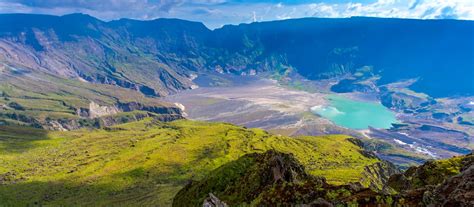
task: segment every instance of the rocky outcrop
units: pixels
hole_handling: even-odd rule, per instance
[[[328,206],[345,205],[357,203],[363,206],[370,204],[380,204],[395,203],[395,198],[391,199],[390,195],[377,192],[368,188],[364,188],[360,183],[352,183],[348,185],[336,186],[328,184],[324,178],[310,175],[306,173],[304,167],[292,155],[271,150],[264,153],[258,153],[248,154],[235,161],[226,164],[211,172],[209,176],[199,181],[192,181],[176,194],[173,202],[173,206],[194,206],[203,203],[207,203],[210,198],[207,195],[211,193],[222,202],[224,202],[231,206],[247,205],[258,206],[292,206],[296,205],[311,206]]]
[[[386,106],[386,107],[402,111],[409,113],[414,113],[423,112],[428,107],[436,103],[436,101],[429,97],[425,97],[421,95],[414,95],[399,91],[396,90],[394,91],[386,87],[381,87],[380,96],[381,101],[382,105]]]
[[[262,168],[261,171],[266,172],[261,175],[263,179],[263,184],[269,185],[278,182],[298,182],[308,178],[309,176],[305,171],[304,167],[291,155],[282,153],[275,151],[271,150],[257,157],[256,162],[259,163]]]
[[[166,113],[160,114],[153,113],[145,111],[132,111],[131,113],[121,112],[116,114],[108,115],[103,116],[90,119],[91,118],[71,119],[48,120],[44,123],[38,124],[43,128],[48,130],[65,131],[73,130],[83,128],[101,128],[136,121],[142,120],[148,117],[152,117],[157,121],[167,122],[176,120],[183,119],[182,115],[178,113],[177,114],[173,113],[167,114]]]
[[[451,158],[446,160],[430,161],[420,166],[409,168],[406,172],[392,176],[388,181],[387,186],[395,190],[399,193],[399,197],[403,198],[407,204],[429,206],[474,206],[474,154],[469,155]]]
[[[89,118],[95,118],[110,115],[116,114],[120,112],[119,108],[118,108],[115,106],[101,106],[98,104],[92,101],[91,101],[89,105],[89,113],[88,111]]]
[[[157,114],[168,115],[182,115],[182,110],[177,106],[153,105],[148,105],[137,102],[130,102],[124,103],[118,102],[117,104],[110,106],[101,106],[95,103],[96,102],[91,102],[88,109],[81,108],[77,109],[76,113],[82,117],[89,118],[96,118],[100,117],[113,115],[122,112],[145,111]]]
[[[137,102],[130,102],[126,103],[118,103],[117,106],[119,109],[125,112],[135,111],[138,110],[142,111],[146,111],[158,114],[174,114],[178,115],[182,113],[181,109],[179,107],[175,106],[167,106],[151,105],[147,105]]]
[[[75,111],[77,117],[72,116],[58,117],[53,118],[48,116],[45,118],[34,116],[35,114],[28,111],[12,109],[13,108],[7,106],[0,114],[0,118],[3,118],[29,126],[51,130],[64,131],[73,130],[81,128],[99,128],[141,120],[148,117],[152,117],[156,120],[161,121],[171,121],[184,118],[183,113],[179,107],[168,103],[155,101],[148,105],[136,102],[123,103],[119,102],[113,105],[100,105],[95,102],[91,101],[88,108],[79,108],[77,109],[70,105],[63,103],[63,105],[69,107],[69,109]],[[3,124],[7,124],[9,123],[4,121]],[[44,113],[48,112],[40,111]]]
[[[209,197],[205,199],[202,205],[204,207],[228,207],[228,205],[224,202],[223,202],[216,197],[216,196],[211,193],[209,193]]]
[[[424,201],[432,206],[456,206],[463,207],[474,206],[474,165],[471,164],[470,167],[463,171],[459,174],[449,178],[444,182],[437,187],[431,192],[426,193],[424,196]]]
[[[391,176],[401,172],[394,164],[387,161],[381,160],[382,161],[364,167],[363,177],[359,182],[375,191],[387,191],[385,185]],[[353,138],[349,138],[348,140],[362,149],[366,149],[365,144],[359,139]],[[360,153],[367,157],[373,158],[377,157],[373,152],[366,150],[361,150]]]
[[[433,160],[428,161],[422,165],[415,167],[411,167],[402,174],[395,175],[390,178],[387,184],[394,189],[400,192],[408,191],[429,186],[435,186],[443,182],[447,178],[459,174],[461,157],[460,159],[459,157],[448,160],[437,161]]]
[[[174,199],[173,206],[194,206],[203,203],[210,206],[217,206],[211,204],[218,201],[234,206],[244,205],[259,206],[350,206],[354,205],[365,206],[474,206],[474,158],[472,154],[465,156],[456,157],[447,160],[431,161],[417,167],[413,167],[401,174],[393,174],[398,172],[391,164],[382,162],[374,165],[367,166],[364,174],[368,182],[373,182],[370,188],[365,188],[359,183],[352,183],[345,185],[336,186],[327,183],[324,178],[312,176],[306,173],[303,166],[291,155],[271,150],[261,154],[248,154],[213,171],[206,177],[199,181],[192,181],[179,192]],[[381,179],[374,182],[372,178],[385,178]],[[212,192],[212,196],[207,195]]]
[[[17,113],[14,111],[8,111],[0,113],[0,118],[4,118],[14,120],[20,122],[26,123],[33,127],[40,128],[42,127],[42,123],[36,119],[32,117],[25,115],[26,114]]]
[[[229,163],[213,171],[210,176],[198,182],[191,182],[180,191],[174,199],[173,206],[192,206],[201,204],[206,196],[211,192],[218,197],[224,202],[232,206],[241,203],[250,203],[255,199],[266,189],[277,183],[298,182],[308,179],[310,177],[305,171],[303,166],[291,155],[270,150],[265,153],[261,154],[256,153],[248,154],[240,158],[236,161]]]
[[[331,86],[331,91],[338,93],[358,92],[369,93],[375,92],[378,90],[375,84],[371,84],[362,82],[357,82],[357,80],[345,79],[340,81],[335,85]]]
[[[375,191],[386,191],[385,187],[385,183],[387,183],[390,177],[391,176],[401,172],[400,171],[394,164],[386,161],[382,161],[371,165],[367,166],[364,167],[363,177],[360,182],[365,184]]]

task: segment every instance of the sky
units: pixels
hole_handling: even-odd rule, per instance
[[[61,15],[73,13],[84,13],[106,21],[124,18],[147,20],[159,18],[177,18],[202,22],[211,29],[221,27],[226,24],[234,24],[278,20],[294,18],[313,17],[338,18],[356,16],[385,17],[427,19],[459,19],[474,20],[474,0],[325,0],[214,0],[0,0],[0,13],[27,13]]]

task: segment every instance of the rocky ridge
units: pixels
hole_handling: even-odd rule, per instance
[[[381,83],[389,83],[403,79],[425,77],[414,84],[413,88],[437,97],[450,96],[454,94],[474,94],[469,78],[464,77],[473,64],[471,56],[474,51],[471,45],[465,43],[471,41],[474,24],[470,21],[436,20],[425,21],[375,18],[319,19],[312,18],[227,26],[211,31],[201,23],[175,19],[159,19],[148,21],[124,19],[106,22],[87,15],[75,14],[60,16],[15,14],[1,14],[0,19],[0,63],[15,67],[24,68],[30,71],[50,73],[64,78],[93,83],[109,84],[138,91],[149,96],[163,96],[196,87],[192,80],[199,74],[220,73],[232,73],[238,75],[262,75],[285,79],[289,73],[296,73],[310,80],[332,77],[338,77],[370,68],[372,73],[379,76]],[[374,87],[360,82],[358,90],[371,91]],[[449,44],[439,44],[439,39],[448,39],[453,41]],[[431,83],[442,83],[446,86],[441,89]],[[439,64],[437,56],[444,56],[443,64]],[[391,41],[387,42],[380,36],[387,36]],[[440,71],[434,75],[433,70]],[[433,38],[426,39],[428,35]]]
[[[293,205],[310,206],[331,206],[346,205],[379,206],[472,206],[474,202],[474,196],[472,192],[474,180],[474,160],[472,154],[446,160],[432,161],[418,167],[412,167],[402,174],[393,174],[388,178],[384,180],[383,189],[365,188],[359,183],[353,183],[346,185],[338,186],[327,184],[324,178],[316,177],[306,174],[304,168],[291,155],[273,151],[268,151],[261,154],[249,154],[232,163],[227,164],[214,171],[207,177],[200,181],[194,181],[190,183],[179,192],[174,199],[173,206],[187,206],[193,203],[200,204],[204,200],[203,206],[249,205],[254,206]],[[228,174],[235,168],[240,169],[234,174]],[[379,165],[380,169],[387,171],[389,168]],[[208,199],[219,202],[208,202]],[[372,171],[366,171],[370,173],[380,173]]]

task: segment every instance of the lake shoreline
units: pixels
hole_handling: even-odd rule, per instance
[[[395,113],[381,104],[376,102],[371,102],[355,100],[340,95],[332,94],[325,97],[328,101],[327,105],[316,105],[310,108],[312,112],[325,118],[330,120],[337,125],[351,129],[360,130],[368,129],[370,127],[382,129],[387,129],[391,128],[392,124],[398,122],[396,118]]]

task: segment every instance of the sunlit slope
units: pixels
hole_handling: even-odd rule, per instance
[[[305,167],[310,174],[324,176],[333,184],[339,184],[360,181],[363,176],[367,181],[367,172],[363,173],[364,167],[381,161],[362,152],[360,147],[345,136],[337,135],[318,137],[306,137],[294,138],[272,135],[258,129],[248,129],[224,123],[208,123],[183,120],[166,123],[146,120],[116,126],[99,130],[84,130],[65,132],[53,132],[27,128],[0,126],[0,203],[8,205],[43,204],[60,205],[64,204],[99,205],[124,204],[155,205],[170,205],[173,197],[190,179],[199,180],[218,167],[251,152],[263,152],[270,149],[293,154]]]

